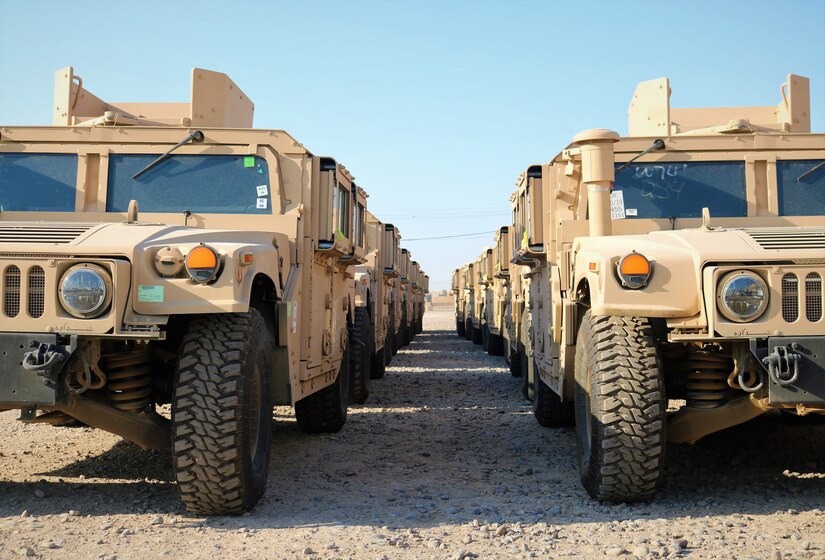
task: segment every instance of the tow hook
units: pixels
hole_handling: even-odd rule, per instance
[[[778,386],[787,386],[792,384],[798,379],[798,365],[802,355],[794,351],[799,349],[799,345],[795,343],[789,346],[777,346],[772,353],[762,359],[762,363],[767,367],[770,377]]]
[[[31,351],[25,353],[22,362],[22,366],[25,370],[34,372],[38,375],[49,378],[53,377],[54,370],[59,368],[65,360],[66,356],[62,349],[54,344],[50,344],[42,343],[36,340],[31,340],[30,345]]]

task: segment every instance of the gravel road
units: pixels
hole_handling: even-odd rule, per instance
[[[288,408],[278,408],[267,493],[253,513],[238,517],[191,517],[179,503],[168,452],[144,451],[111,435],[87,428],[64,429],[19,424],[15,412],[0,413],[0,558],[111,559],[177,558],[432,559],[492,558],[719,558],[742,559],[825,558],[825,422],[800,422],[772,415],[710,437],[692,446],[670,446],[667,451],[667,477],[654,503],[638,505],[601,505],[588,499],[578,481],[573,430],[540,428],[501,358],[488,357],[481,348],[455,336],[451,309],[438,308],[425,314],[425,331],[397,355],[383,380],[372,382],[369,405],[351,409],[348,423],[339,434],[319,436],[300,434]]]

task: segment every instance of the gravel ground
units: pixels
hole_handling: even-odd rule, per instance
[[[573,430],[540,429],[503,362],[454,334],[451,309],[427,312],[424,332],[397,355],[383,380],[372,382],[369,405],[351,409],[349,421],[340,434],[317,436],[300,434],[288,408],[278,408],[267,493],[254,512],[240,517],[191,517],[179,503],[168,452],[144,451],[109,434],[86,428],[63,429],[19,424],[15,412],[0,413],[0,558],[112,559],[175,558],[358,558],[379,559],[546,558],[721,558],[742,559],[825,558],[825,423],[801,422],[770,416],[707,438],[692,446],[669,446],[667,476],[654,503],[639,505],[601,505],[588,499],[578,481]]]

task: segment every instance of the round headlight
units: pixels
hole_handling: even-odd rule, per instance
[[[736,271],[725,276],[720,283],[718,298],[720,312],[727,318],[736,322],[745,322],[757,319],[766,310],[768,299],[768,291],[766,283],[757,275],[748,271]]]
[[[100,266],[89,264],[80,264],[69,269],[63,276],[60,283],[59,294],[60,301],[65,310],[75,317],[82,318],[92,318],[103,314],[108,308],[111,301],[111,281],[107,272]]]

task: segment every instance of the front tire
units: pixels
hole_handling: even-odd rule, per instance
[[[350,351],[349,347],[344,351],[336,380],[332,384],[296,402],[295,407],[296,417],[299,429],[308,433],[334,433],[340,431],[346,422],[347,416],[347,406],[349,395],[349,357]]]
[[[594,316],[589,310],[583,317],[578,336],[575,358],[575,411],[581,482],[592,497],[601,501],[630,502],[647,500],[653,497],[663,469],[665,446],[666,400],[659,356],[652,329],[646,319],[630,317]]]
[[[533,390],[533,412],[536,419],[541,427],[565,427],[574,425],[574,407],[572,401],[561,401],[561,397],[543,382],[537,372],[534,372]]]
[[[271,439],[272,413],[268,382],[273,366],[272,343],[263,318],[255,309],[246,313],[224,314],[196,317],[188,323],[175,373],[172,413],[173,458],[175,474],[183,503],[190,512],[203,515],[237,515],[249,510],[258,502],[266,487]]]
[[[456,320],[456,332],[459,337],[465,337],[465,326],[459,317]]]
[[[366,308],[360,307],[355,309],[353,325],[350,330],[349,338],[351,379],[351,391],[352,403],[363,404],[367,401],[369,394],[369,380],[371,376],[371,355],[372,343],[370,317]]]

